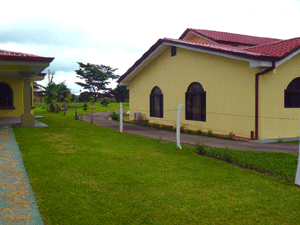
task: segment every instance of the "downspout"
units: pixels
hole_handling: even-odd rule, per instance
[[[258,112],[259,104],[258,106],[259,94],[259,76],[267,73],[275,69],[276,66],[274,60],[272,63],[272,67],[259,71],[261,72],[256,73],[255,80],[255,138],[257,141],[258,137]]]

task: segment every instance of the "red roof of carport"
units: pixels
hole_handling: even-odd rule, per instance
[[[54,59],[54,57],[44,57],[31,54],[23,53],[19,52],[15,52],[3,50],[0,50],[0,60],[5,60],[22,61],[30,61],[45,62],[49,62],[49,63],[53,61]]]

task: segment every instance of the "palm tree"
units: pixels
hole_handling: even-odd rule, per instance
[[[50,111],[52,112],[56,111],[55,102],[60,98],[65,98],[67,95],[67,93],[70,93],[70,89],[65,85],[65,81],[58,84],[56,84],[53,80],[53,74],[55,73],[52,73],[52,77],[50,71],[48,71],[48,82],[47,86],[43,86],[41,85],[39,86],[45,90],[43,90],[38,93],[41,93],[45,95],[47,105],[50,105]]]

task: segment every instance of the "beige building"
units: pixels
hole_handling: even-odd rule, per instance
[[[157,41],[126,73],[122,75],[118,81],[122,85],[127,86],[130,92],[130,119],[134,120],[135,116],[142,115],[152,123],[175,126],[176,122],[178,105],[183,103],[182,126],[192,130],[211,131],[217,134],[226,134],[233,133],[237,136],[259,139],[266,139],[291,138],[299,136],[300,80],[300,38],[285,40],[257,37],[252,36],[205,30],[188,29],[177,39],[164,38]]]

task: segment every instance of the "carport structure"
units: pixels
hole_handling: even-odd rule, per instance
[[[24,53],[0,50],[0,119],[9,118],[21,119],[22,126],[33,126],[35,122],[33,111],[33,81],[43,80],[45,75],[42,71],[47,68],[54,59],[53,57],[45,57]]]

